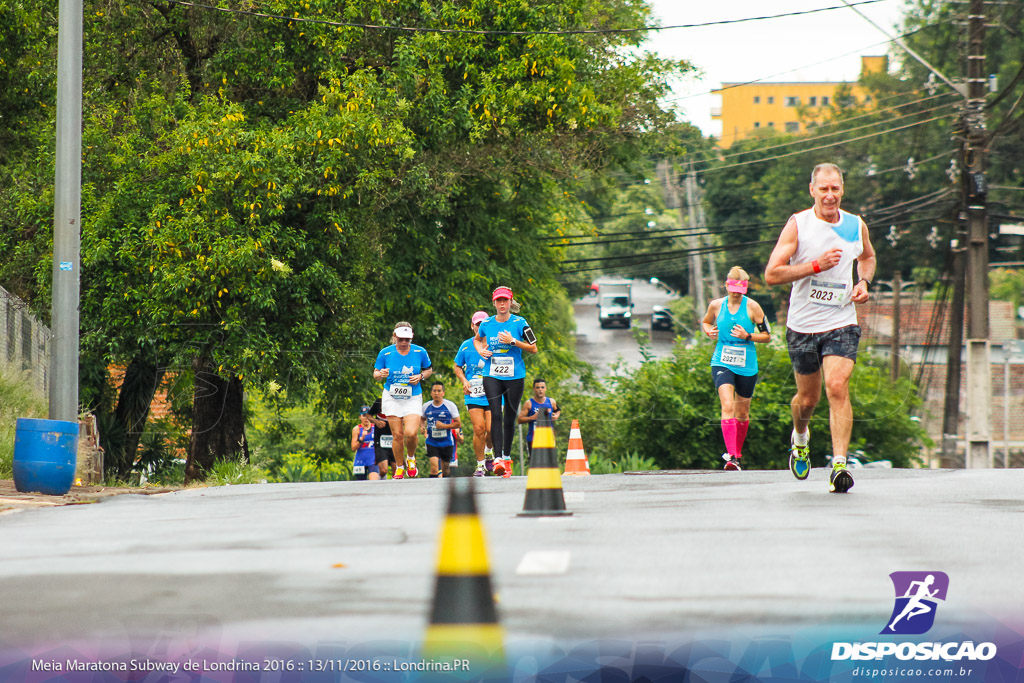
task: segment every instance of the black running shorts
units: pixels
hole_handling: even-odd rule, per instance
[[[438,447],[427,444],[426,447],[428,458],[438,458],[440,462],[451,462],[453,457],[454,450],[453,446]]]
[[[852,325],[820,333],[803,333],[787,330],[787,344],[794,371],[802,375],[810,375],[820,371],[823,356],[833,355],[856,360],[861,331],[860,325]]]
[[[724,385],[732,385],[737,395],[748,399],[752,397],[758,378],[757,374],[749,376],[738,375],[728,368],[723,366],[711,366],[712,377],[715,383],[716,390]]]

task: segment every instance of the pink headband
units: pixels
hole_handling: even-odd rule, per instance
[[[748,280],[744,280],[726,279],[727,291],[738,293],[746,293],[748,288]]]

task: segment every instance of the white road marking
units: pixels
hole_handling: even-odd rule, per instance
[[[527,551],[521,560],[516,570],[516,575],[547,575],[564,574],[568,571],[571,553],[567,551]]]

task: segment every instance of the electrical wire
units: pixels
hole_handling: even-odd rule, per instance
[[[955,154],[955,150],[941,153],[934,156],[919,160],[914,160],[913,164],[916,166],[934,161],[943,158],[948,158]],[[881,175],[893,172],[900,171],[906,172],[907,168],[907,164],[904,165],[890,168],[866,174],[864,177],[871,179]]]
[[[674,232],[685,232],[683,236],[696,235],[712,235],[721,232],[734,232],[754,228],[764,228],[771,227],[775,224],[761,223],[752,223],[727,226],[704,226],[669,228],[654,230],[624,231],[620,232],[558,236],[544,238],[551,241],[559,241],[568,239],[579,238],[612,237],[642,235],[653,235]],[[706,231],[708,232],[691,232],[698,230]]]
[[[654,258],[641,261],[636,261],[611,267],[629,267],[669,261],[694,255],[729,251],[744,247],[774,243],[776,240],[763,240],[729,245],[724,245],[671,251],[655,255],[649,254],[635,254],[623,256],[607,257],[601,257],[563,261],[563,264],[580,263],[599,261],[618,261],[653,256]],[[602,270],[608,267],[607,263],[594,266],[560,271],[564,274]]]
[[[311,23],[337,27],[415,33],[524,36],[535,35],[626,34],[664,31],[676,29],[693,28],[741,23],[797,16],[847,8],[846,4],[779,14],[699,23],[664,26],[648,26],[617,29],[598,29],[502,30],[419,27],[351,22],[309,18],[295,16],[291,17],[263,12],[224,8],[186,0],[163,0],[168,3],[205,10],[299,23]],[[854,5],[873,4],[884,0],[861,0]]]
[[[705,174],[748,165],[758,164],[822,150],[871,138],[908,129],[948,118],[947,116],[939,116],[905,125],[828,144],[778,155],[762,159],[752,160],[719,166],[713,166],[705,168],[701,172]]]
[[[833,125],[828,123],[817,126],[814,130],[815,135],[770,146],[736,152],[719,156],[718,160],[722,160],[805,143],[811,143],[830,137],[877,126],[881,122],[878,121],[817,135],[819,130],[827,125]],[[845,124],[856,119],[878,115],[932,99],[952,95],[945,93],[920,100],[917,100],[881,110],[876,110],[840,121]],[[948,102],[931,108],[907,113],[888,119],[881,123],[885,124],[915,116],[925,114],[955,106],[958,102]],[[707,158],[695,161],[695,163],[707,162]]]
[[[868,50],[893,43],[897,39],[892,39],[883,41],[823,60],[821,60],[798,67],[741,83],[736,83],[707,91],[673,98],[662,99],[663,102],[676,102],[688,99],[710,95],[735,88],[758,84],[766,80],[823,64],[856,54],[861,55]],[[936,27],[941,24],[930,24],[896,37],[900,39],[911,36],[926,29]],[[843,83],[837,81],[837,85]]]

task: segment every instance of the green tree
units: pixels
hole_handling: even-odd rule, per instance
[[[555,279],[558,259],[546,244],[576,207],[576,193],[593,169],[623,163],[671,118],[656,105],[675,66],[639,53],[636,34],[496,34],[401,32],[297,21],[304,18],[425,27],[533,31],[642,25],[650,18],[646,6],[628,1],[416,3],[364,0],[341,7],[315,0],[300,10],[273,1],[266,12],[294,16],[295,20],[224,14],[186,7],[87,3],[83,193],[83,347],[93,369],[110,363],[181,377],[194,388],[188,477],[200,477],[214,462],[246,451],[242,390],[275,382],[287,388],[290,401],[306,401],[312,386],[321,387],[336,417],[351,410],[352,398],[370,389],[368,366],[395,319],[410,319],[437,358],[452,353],[465,334],[465,321],[500,281],[520,291],[531,320],[555,349],[567,349],[569,325]],[[18,144],[3,160],[0,219],[4,241],[0,269],[42,311],[48,299],[52,105],[45,103],[12,122]],[[8,58],[17,65],[11,82],[43,81],[38,91],[52,97],[53,67],[34,72],[31,61],[53,63],[52,17],[20,24]],[[142,416],[126,408],[141,401],[110,397],[103,372],[91,372],[85,393],[130,435]],[[28,15],[46,17],[40,6],[29,4]],[[125,462],[133,458],[132,438],[126,439]]]

